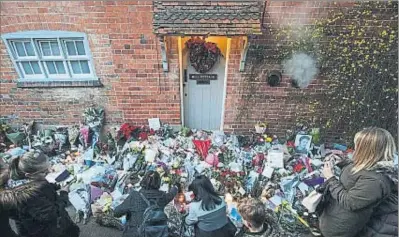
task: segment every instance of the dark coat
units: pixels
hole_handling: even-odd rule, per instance
[[[1,209],[0,207],[0,224],[1,236],[8,237],[17,237],[16,233],[13,231],[10,225],[9,220],[9,215],[7,211]],[[1,189],[0,191],[1,193]]]
[[[10,225],[9,215],[8,211],[4,209],[4,208],[1,204],[0,207],[0,225],[1,235],[5,237],[15,237],[17,236],[15,232],[12,229]],[[2,159],[0,159],[0,185],[0,192],[4,191],[5,187],[3,185],[7,180],[9,176],[8,169],[7,165],[4,163]]]
[[[342,165],[342,172],[339,180],[332,178],[327,181],[328,194],[328,201],[320,217],[320,229],[325,237],[385,237],[398,236],[398,178],[397,169],[395,169],[392,162],[379,162],[371,169],[367,170],[363,170],[355,174],[352,171],[353,165],[345,161]]]
[[[18,233],[21,237],[79,237],[79,228],[73,223],[65,209],[67,202],[67,193],[62,191],[59,196],[56,191],[57,189],[56,185],[48,183],[48,182],[44,180],[42,181],[32,181],[14,188],[6,189],[0,192],[0,206],[9,214],[10,218],[14,219],[17,227]]]
[[[114,211],[115,216],[120,217],[120,216],[127,215],[128,222],[123,235],[125,237],[139,237],[138,232],[138,227],[142,224],[143,220],[143,216],[144,212],[148,206],[141,196],[138,191],[134,190],[130,192],[129,196],[125,199],[123,203],[116,207]],[[173,187],[168,194],[164,192],[159,190],[147,190],[143,189],[139,191],[151,202],[156,202],[160,208],[164,208],[168,203],[172,201],[177,194],[178,190],[176,187]]]

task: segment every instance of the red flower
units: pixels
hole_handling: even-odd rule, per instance
[[[119,131],[118,136],[119,138],[122,134],[124,137],[124,138],[128,140],[131,136],[133,131],[138,127],[134,126],[133,126],[127,123],[124,123],[121,127]]]
[[[261,164],[265,159],[265,157],[263,153],[258,153],[252,161],[253,166],[257,166],[261,165]]]
[[[305,167],[302,163],[298,163],[300,164],[296,164],[293,168],[293,170],[297,173],[301,172]]]
[[[140,140],[147,140],[148,138],[148,134],[145,132],[140,132],[139,137]]]
[[[178,169],[175,171],[177,176],[178,174],[180,176],[182,173],[183,172],[179,169]]]

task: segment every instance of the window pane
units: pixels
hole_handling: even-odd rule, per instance
[[[58,44],[59,43],[54,41],[52,42],[51,43],[51,49],[54,57],[55,56],[60,56],[60,52]]]
[[[82,69],[83,73],[86,74],[90,74],[90,70],[88,65],[88,61],[80,61],[80,62]]]
[[[80,74],[82,73],[80,68],[79,61],[71,61],[72,70],[74,74]]]
[[[57,74],[57,72],[55,68],[54,63],[53,61],[50,61],[46,62],[47,67],[49,72],[49,74]]]
[[[33,61],[30,62],[32,67],[35,74],[41,74],[41,70],[39,66],[38,62],[31,62]]]
[[[41,48],[42,48],[43,56],[49,56],[53,55],[51,53],[50,45],[49,42],[40,42]]]
[[[15,48],[17,49],[15,49],[17,53],[17,55],[21,57],[26,56],[22,42],[15,42],[14,45],[15,43]]]
[[[78,51],[78,55],[85,55],[85,53],[83,41],[75,41],[77,50]]]
[[[35,56],[35,53],[33,48],[31,42],[24,42],[26,51],[28,56]]]
[[[23,62],[21,63],[24,70],[25,74],[30,75],[34,74],[33,73],[33,72],[29,63],[30,62]]]
[[[65,68],[63,62],[61,61],[57,61],[55,62],[58,73],[59,74],[66,74]]]
[[[68,51],[68,55],[77,55],[74,42],[72,41],[68,41],[67,43],[66,41],[67,51]]]

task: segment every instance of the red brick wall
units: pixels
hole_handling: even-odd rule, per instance
[[[266,81],[266,75],[271,70],[282,70],[281,64],[265,64],[251,83],[254,90],[248,90],[249,84],[245,82],[250,66],[251,59],[247,58],[247,64],[245,72],[239,73],[240,54],[243,43],[241,39],[234,39],[232,45],[230,59],[227,89],[227,100],[225,114],[225,130],[234,131],[238,133],[247,133],[251,130],[254,131],[254,125],[258,122],[268,121],[270,131],[274,134],[283,135],[287,129],[291,129],[296,122],[298,118],[307,119],[311,119],[310,114],[305,112],[308,110],[308,103],[300,102],[299,98],[306,96],[312,97],[324,92],[323,83],[322,78],[316,78],[306,89],[296,89],[291,86],[290,78],[284,74],[280,86],[276,87],[270,87]],[[263,21],[264,22],[263,35],[250,39],[251,44],[260,44],[266,46],[267,54],[276,54],[275,47],[278,44],[284,44],[284,42],[278,42],[269,30],[291,25],[301,26],[313,24],[315,20],[325,16],[329,11],[339,7],[349,7],[354,3],[340,3],[336,4],[319,1],[268,1]],[[247,95],[252,93],[256,94],[249,103],[245,103],[243,98]],[[243,107],[248,110],[240,117],[240,111]]]
[[[146,123],[146,118],[159,117],[162,121],[174,124],[180,124],[180,100],[178,55],[176,38],[170,38],[168,44],[170,73],[163,73],[161,67],[160,47],[152,30],[152,1],[31,1],[1,2],[1,33],[31,30],[58,30],[83,32],[87,34],[95,65],[96,72],[104,86],[103,88],[65,88],[21,89],[16,87],[17,76],[3,42],[0,43],[0,117],[15,116],[12,122],[17,123],[33,119],[46,124],[73,124],[80,121],[83,109],[91,105],[103,105],[106,109],[107,122],[111,124],[125,122],[140,124]],[[272,132],[280,134],[293,125],[299,112],[307,108],[307,103],[298,103],[297,98],[306,95],[316,96],[323,92],[322,79],[316,79],[307,89],[293,89],[286,74],[280,86],[271,88],[264,80],[254,80],[256,97],[248,109],[248,117],[237,119],[239,109],[244,103],[242,96],[249,93],[245,88],[244,78],[247,71],[243,73],[239,72],[240,56],[243,45],[241,38],[233,37],[227,78],[227,95],[225,107],[225,122],[224,129],[228,131],[248,132],[257,121],[268,121]],[[264,21],[265,25],[264,34],[251,40],[255,44],[265,44],[273,54],[273,46],[278,43],[267,29],[292,23],[311,24],[313,20],[325,15],[328,10],[339,6],[318,1],[290,2],[268,1]],[[271,69],[281,69],[278,64],[265,65],[265,73]],[[142,34],[147,42],[141,45],[140,41]]]
[[[105,86],[101,88],[57,88],[25,89],[17,88],[16,81],[18,77],[6,50],[4,42],[0,43],[1,62],[0,67],[0,117],[14,116],[13,123],[18,123],[32,119],[45,124],[73,124],[79,122],[84,109],[92,104],[104,106],[106,110],[107,122],[112,123],[120,123],[124,121],[140,124],[146,123],[146,119],[150,117],[158,117],[162,120],[174,124],[180,124],[180,104],[177,44],[175,39],[169,44],[170,54],[170,73],[163,73],[161,69],[161,60],[159,43],[152,32],[152,1],[24,1],[1,2],[1,33],[32,30],[57,30],[82,32],[87,33],[97,75]],[[141,45],[140,40],[142,34],[147,42]]]

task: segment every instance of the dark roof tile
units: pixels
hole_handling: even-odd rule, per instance
[[[160,34],[227,34],[232,35],[255,34],[260,34],[260,23],[261,11],[258,1],[251,1],[245,0],[241,2],[203,2],[196,2],[190,1],[184,2],[180,1],[172,2],[154,1],[154,12],[153,23],[155,33]]]

